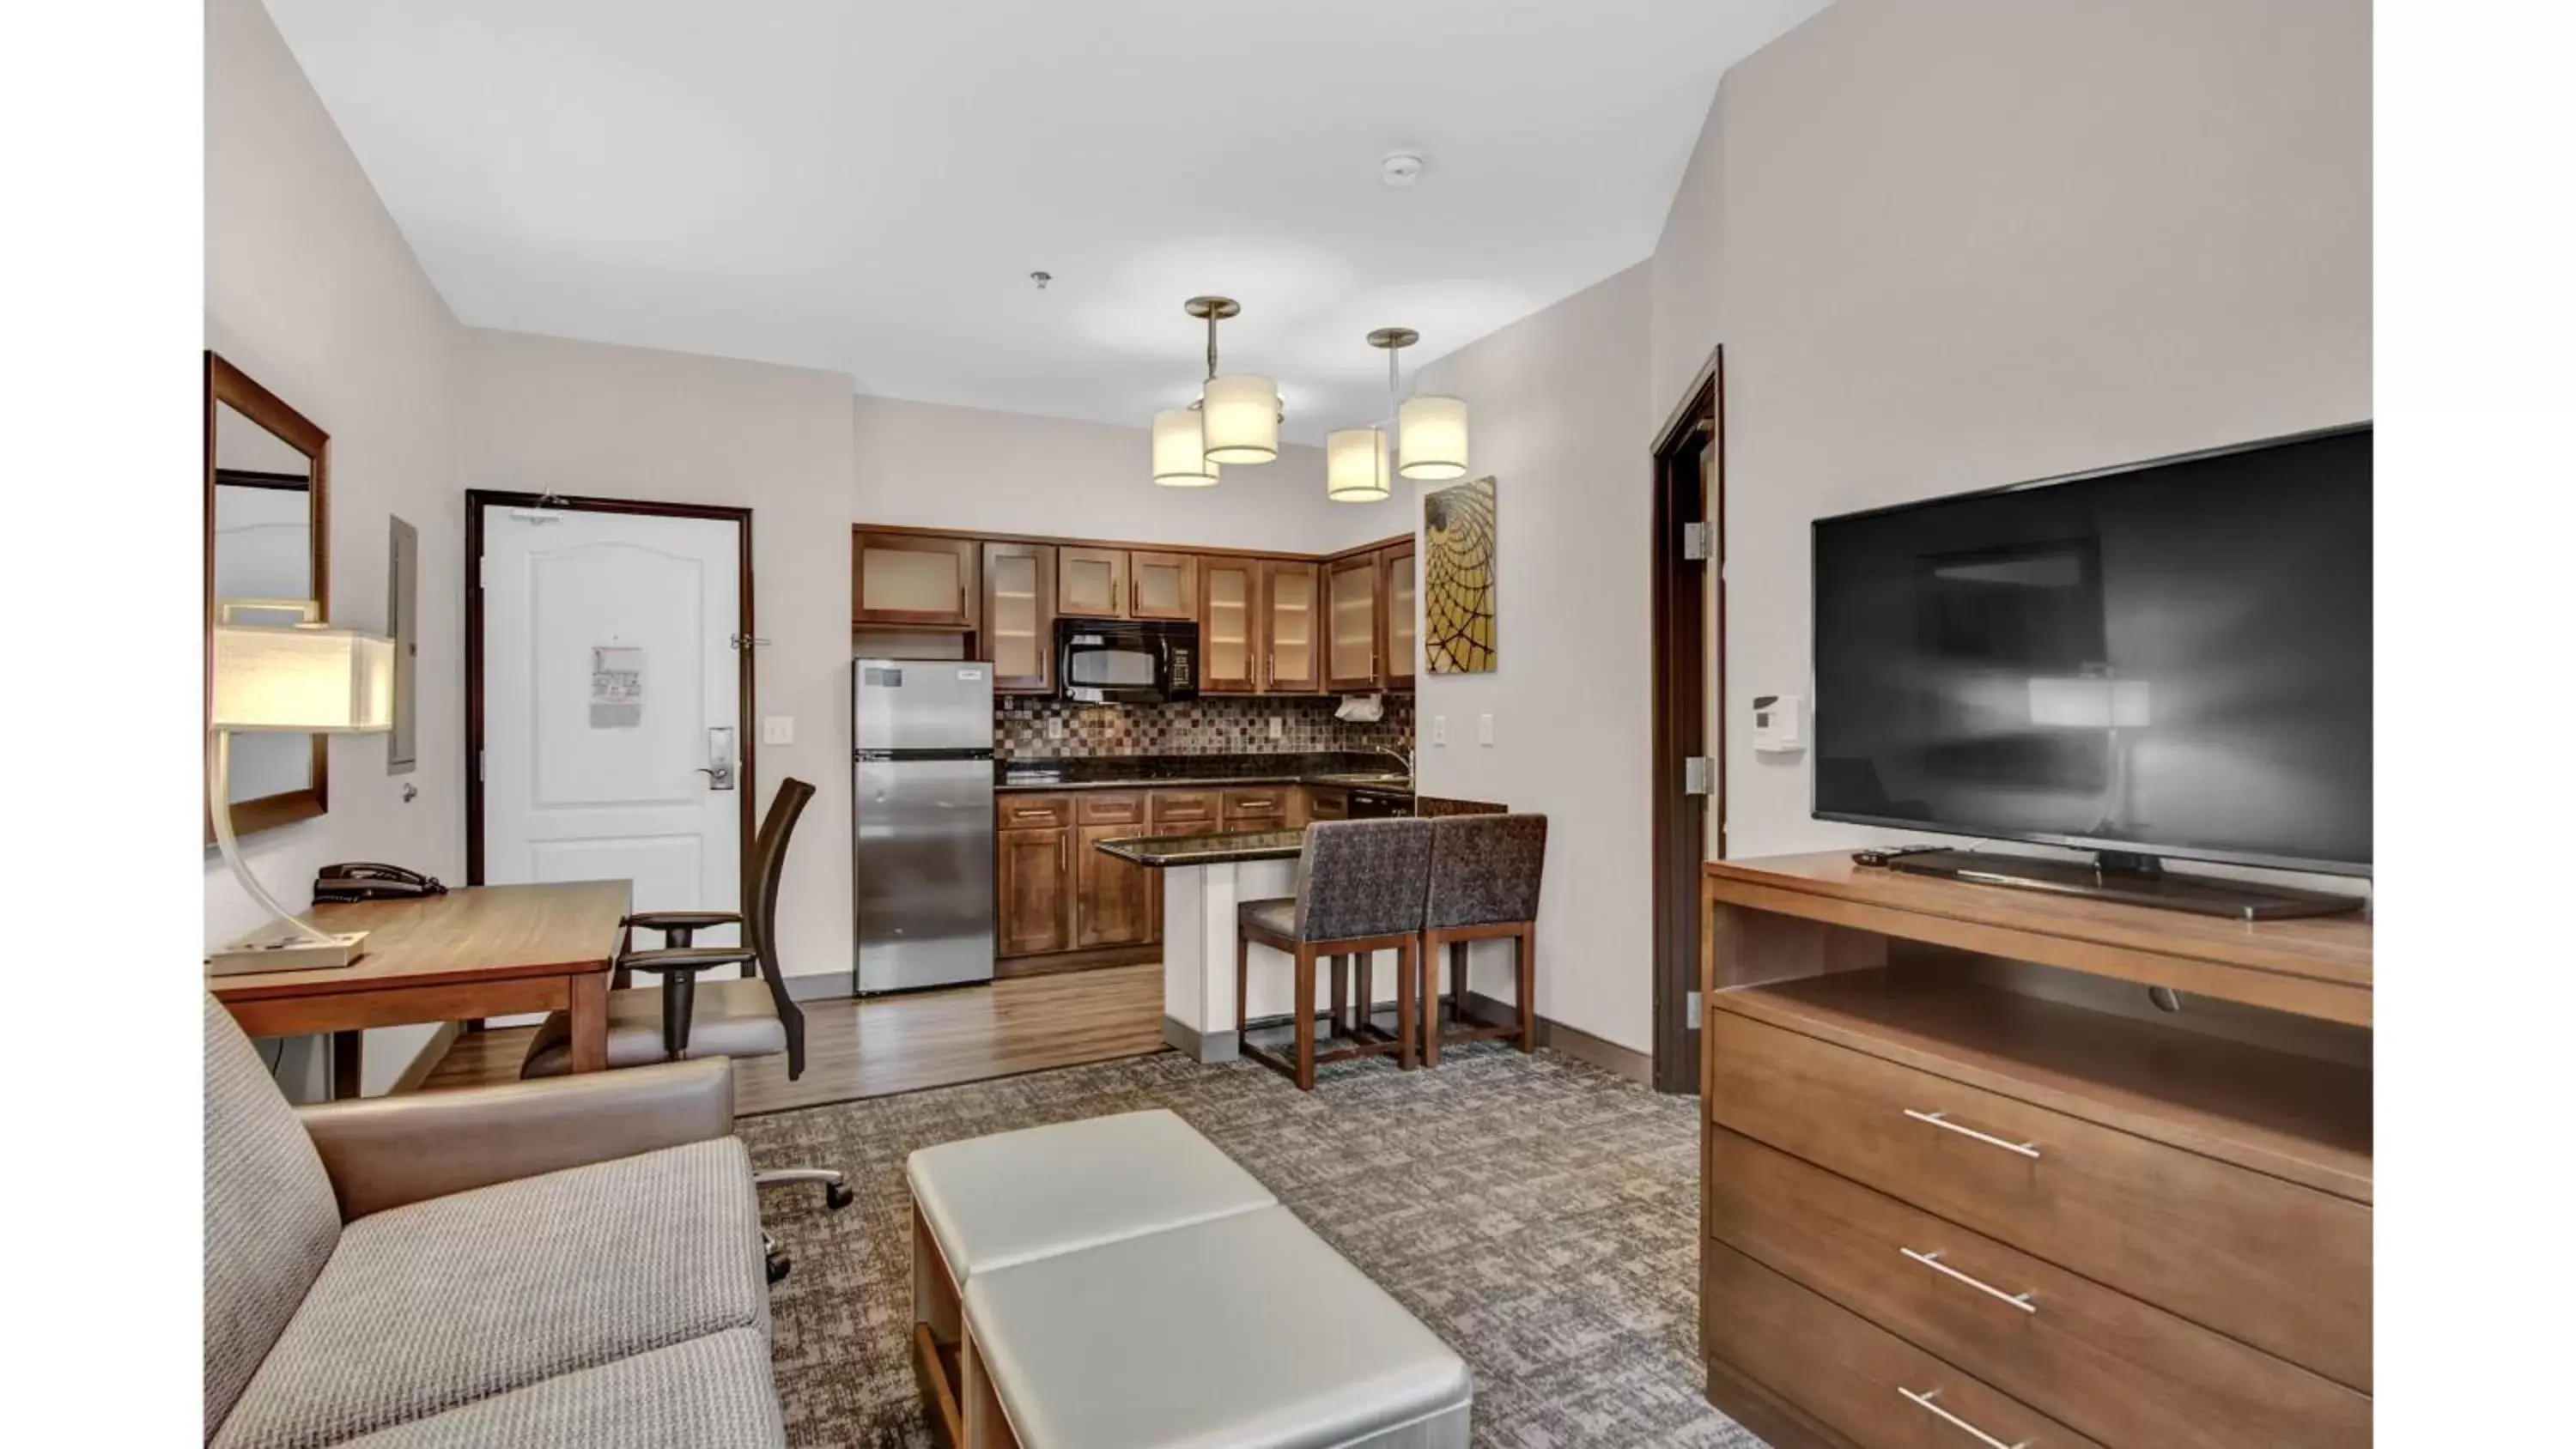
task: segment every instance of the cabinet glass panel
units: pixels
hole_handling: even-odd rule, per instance
[[[1181,612],[1184,608],[1183,582],[1185,569],[1170,564],[1138,564],[1136,572],[1135,589],[1138,614],[1165,616]]]
[[[1316,680],[1316,573],[1311,567],[1280,570],[1272,576],[1270,606],[1271,681],[1287,686]]]
[[[1040,639],[1039,567],[1037,558],[1025,554],[987,557],[992,603],[988,625],[992,661],[997,677],[1041,677],[1047,642]]]
[[[1409,679],[1415,675],[1416,559],[1414,552],[1409,549],[1389,555],[1386,566],[1386,598],[1388,647],[1387,672],[1389,677]]]
[[[1120,617],[1124,613],[1119,596],[1121,571],[1114,556],[1068,548],[1062,551],[1059,562],[1059,591],[1061,608],[1067,613],[1090,617]]]
[[[861,609],[872,612],[956,614],[962,612],[963,577],[960,556],[946,549],[916,549],[870,546],[863,550]]]
[[[1209,684],[1249,685],[1254,682],[1255,651],[1253,642],[1252,573],[1249,565],[1220,565],[1211,563],[1206,571],[1205,585],[1209,599],[1203,644],[1203,679]]]
[[[1373,558],[1333,567],[1330,576],[1329,597],[1331,607],[1329,677],[1336,682],[1347,681],[1363,687],[1375,679],[1376,620],[1375,615],[1375,563]]]

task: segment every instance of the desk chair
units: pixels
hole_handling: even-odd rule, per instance
[[[1307,828],[1298,860],[1295,898],[1241,902],[1237,922],[1237,1030],[1242,1054],[1290,1077],[1300,1090],[1313,1091],[1316,1064],[1363,1055],[1394,1052],[1402,1069],[1414,1066],[1417,951],[1430,864],[1432,822],[1400,818],[1314,823]],[[1399,952],[1398,1029],[1392,1041],[1365,1041],[1318,1055],[1313,1005],[1317,957],[1332,956],[1337,999],[1343,955],[1365,955],[1383,948]],[[1290,954],[1294,962],[1294,1058],[1285,1060],[1245,1038],[1250,945],[1256,942]]]
[[[783,780],[755,836],[747,912],[695,911],[642,912],[625,918],[630,936],[616,962],[608,1002],[607,1063],[611,1069],[693,1057],[787,1055],[789,1080],[801,1077],[805,1063],[804,1015],[786,985],[776,949],[775,915],[780,881],[790,837],[815,788],[810,783],[792,778]],[[541,1024],[522,1064],[523,1079],[562,1075],[570,1070],[569,1013],[556,1011]],[[855,1197],[839,1170],[802,1167],[756,1172],[757,1187],[821,1184],[830,1209],[846,1207]],[[738,946],[698,946],[695,931],[739,925],[744,943]],[[757,963],[758,977],[701,983],[698,974],[713,968]],[[635,949],[631,932],[652,931],[665,939],[660,949]],[[631,989],[629,982],[638,970],[663,979],[660,988]],[[773,1281],[784,1274],[785,1259],[772,1257]]]

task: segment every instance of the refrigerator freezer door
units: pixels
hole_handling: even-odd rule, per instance
[[[859,991],[869,993],[987,980],[993,975],[993,767],[989,758],[925,759],[863,759],[854,764],[856,795],[855,894]]]
[[[989,749],[992,744],[992,666],[985,662],[862,658],[854,661],[854,747],[859,751]]]

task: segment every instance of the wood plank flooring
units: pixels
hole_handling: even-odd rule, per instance
[[[1162,1048],[1162,968],[1158,962],[995,981],[990,985],[869,999],[827,999],[805,1003],[808,1062],[801,1080],[788,1081],[784,1055],[735,1063],[736,1111],[744,1115],[887,1094],[1150,1053]],[[533,1026],[464,1034],[425,1079],[426,1091],[516,1080]]]

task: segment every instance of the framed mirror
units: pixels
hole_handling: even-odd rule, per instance
[[[205,353],[205,624],[210,678],[212,627],[229,601],[231,623],[291,627],[302,613],[278,605],[305,600],[328,602],[328,436],[312,422],[212,351]],[[327,813],[329,741],[321,735],[254,733],[235,738],[231,766],[232,822],[237,835],[247,835]]]

